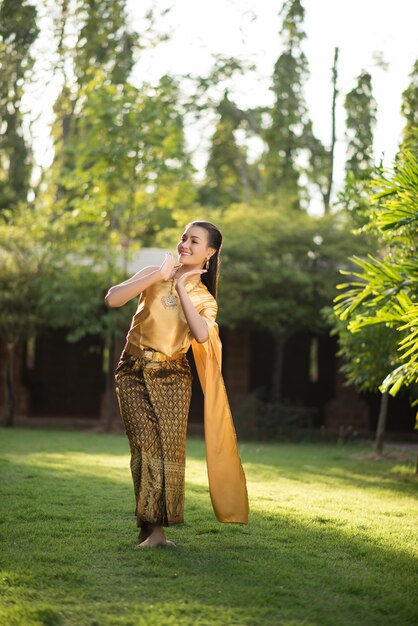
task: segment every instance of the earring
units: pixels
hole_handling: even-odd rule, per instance
[[[211,259],[207,258],[206,261],[205,265],[205,269],[208,270],[209,268],[209,260]]]

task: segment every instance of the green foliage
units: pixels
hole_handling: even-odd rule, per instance
[[[0,217],[0,335],[3,342],[18,343],[32,336],[43,322],[39,301],[41,277],[44,268],[47,263],[48,249],[39,244],[37,237],[39,231],[31,230],[27,218],[33,215],[31,211],[20,206],[12,210],[4,211]]]
[[[400,153],[402,154],[404,151],[409,150],[418,155],[418,58],[414,64],[410,77],[410,83],[402,95],[402,102],[401,111],[406,121],[405,127],[404,128]]]
[[[31,173],[31,148],[24,136],[23,128],[24,124],[24,116],[20,106],[26,85],[30,78],[33,61],[31,54],[31,47],[38,35],[39,30],[36,22],[37,14],[36,8],[31,4],[25,1],[17,3],[13,0],[3,0],[0,5],[0,166],[0,210],[16,207],[19,202],[26,200]]]
[[[312,428],[313,420],[317,409],[310,407],[287,403],[276,398],[268,399],[264,390],[259,390],[234,401],[233,410],[234,422],[238,437],[248,441],[295,441],[306,438],[307,434]]]
[[[249,163],[246,145],[249,139],[255,137],[259,139],[262,132],[262,116],[269,107],[250,109],[241,108],[230,98],[229,89],[234,87],[233,78],[238,74],[254,71],[254,67],[240,59],[214,54],[215,62],[207,74],[203,76],[194,76],[188,75],[184,78],[192,83],[186,85],[183,95],[185,112],[202,122],[211,115],[214,120],[215,128],[213,133],[203,182],[198,185],[199,202],[206,206],[226,207],[230,202],[250,201],[253,196],[261,193],[260,166],[259,162]]]
[[[292,50],[299,47],[301,43],[306,37],[306,35],[302,27],[305,11],[303,6],[300,0],[286,0],[281,8],[280,13],[283,17],[281,33],[285,46]]]
[[[324,323],[319,314],[321,308],[333,300],[338,269],[344,261],[345,254],[354,245],[354,237],[347,232],[350,222],[342,215],[335,215],[318,218],[302,213],[292,214],[278,206],[252,205],[233,205],[218,218],[217,223],[224,234],[224,242],[220,289],[220,321],[230,327],[244,323],[268,330],[275,334],[292,333],[295,329],[323,330]],[[361,250],[365,244],[359,240],[358,245]]]
[[[61,239],[65,238],[83,254],[95,259],[97,264],[112,263],[111,258],[116,254],[121,258],[126,269],[130,253],[140,245],[152,242],[154,233],[173,224],[171,212],[178,204],[186,207],[194,200],[195,190],[190,180],[192,168],[185,149],[182,120],[178,105],[178,88],[175,81],[163,76],[155,93],[148,86],[140,90],[129,84],[117,85],[110,82],[102,72],[96,72],[95,77],[80,90],[80,109],[72,132],[63,146],[65,166],[50,180],[49,193],[45,200],[62,228]]]
[[[56,121],[53,130],[55,157],[53,166],[45,173],[32,209],[22,205],[13,217],[9,211],[1,226],[0,239],[2,300],[3,304],[0,325],[2,336],[22,342],[42,328],[67,328],[69,340],[75,341],[88,333],[102,334],[108,340],[128,324],[130,307],[109,311],[102,301],[108,287],[126,277],[126,269],[131,253],[142,244],[151,243],[155,232],[173,223],[170,213],[178,205],[189,206],[196,193],[190,179],[193,170],[185,150],[182,113],[179,106],[179,91],[177,83],[169,77],[163,77],[155,88],[145,85],[139,90],[124,80],[132,63],[133,41],[125,36],[127,32],[124,2],[109,3],[82,2],[56,7],[58,50],[63,59],[63,71],[68,80],[55,104]],[[77,24],[78,42],[75,50],[69,50],[69,33],[75,9],[80,19]],[[78,85],[70,80],[72,63],[79,80]],[[108,22],[103,21],[104,14],[109,16]],[[90,68],[88,57],[93,60]]]
[[[134,62],[134,52],[139,46],[139,36],[129,28],[126,7],[126,0],[79,0],[76,12],[77,19],[82,25],[79,32],[75,60],[75,73],[80,85],[90,80],[92,68],[103,70],[114,84],[122,84],[126,82],[131,72]]]
[[[314,134],[312,122],[310,120],[305,123],[303,134],[303,144],[308,153],[309,157],[306,172],[310,180],[319,190],[323,199],[325,213],[329,212],[330,206],[330,201],[332,170],[333,165],[331,161],[331,153]]]
[[[348,327],[347,320],[340,320],[332,308],[326,307],[322,313],[332,329],[330,334],[338,336],[339,350],[337,355],[344,358],[344,362],[340,369],[345,375],[345,384],[354,386],[360,391],[366,391],[377,392],[383,380],[399,363],[399,355],[397,351],[398,337],[395,328],[381,324],[364,327],[360,332],[351,332]]]
[[[402,363],[388,374],[380,387],[381,392],[389,391],[394,396],[402,386],[408,386],[418,383],[418,254],[416,237],[418,218],[417,202],[418,192],[418,162],[412,153],[405,153],[396,170],[388,177],[383,176],[372,183],[379,190],[372,199],[373,209],[368,230],[378,230],[385,245],[379,258],[369,254],[367,258],[351,257],[359,270],[349,274],[358,279],[338,286],[345,291],[335,299],[335,310],[340,320],[348,320],[348,330],[355,332],[377,324],[382,324],[397,329],[399,356]]]
[[[372,80],[371,76],[368,72],[364,71],[358,76],[356,86],[346,95],[344,103],[347,117],[346,121],[348,144],[347,152],[346,173],[352,173],[356,181],[363,181],[369,179],[372,172],[373,164],[373,131],[376,121],[376,104],[372,90]]]
[[[56,118],[53,128],[55,154],[54,165],[45,172],[32,209],[18,204],[26,199],[30,172],[30,150],[23,139],[20,101],[32,67],[31,46],[38,34],[36,10],[30,3],[5,0],[0,7],[1,110],[0,207],[15,208],[14,219],[8,210],[0,227],[1,281],[3,310],[0,325],[8,337],[32,335],[39,326],[68,327],[73,341],[89,331],[112,335],[124,322],[128,310],[103,312],[103,296],[107,287],[125,277],[131,253],[141,246],[178,241],[178,225],[199,216],[198,194],[206,207],[220,207],[222,211],[208,209],[205,216],[219,224],[225,234],[224,263],[221,275],[221,322],[226,325],[253,324],[278,334],[304,328],[318,331],[325,325],[317,312],[333,298],[337,267],[347,266],[344,256],[354,252],[372,276],[378,264],[363,257],[364,240],[355,248],[351,232],[354,221],[338,214],[322,220],[308,216],[288,215],[290,209],[300,207],[304,190],[300,184],[298,158],[311,154],[307,173],[316,180],[323,196],[327,191],[330,154],[313,134],[302,91],[309,67],[302,49],[304,9],[300,0],[286,0],[281,13],[283,50],[275,66],[272,81],[274,106],[241,111],[227,95],[213,102],[208,94],[246,68],[241,61],[218,56],[211,75],[200,81],[194,104],[202,116],[217,106],[219,117],[212,144],[204,187],[196,184],[184,137],[185,113],[189,111],[177,80],[165,75],[156,86],[135,87],[128,81],[136,53],[147,41],[153,45],[159,39],[152,34],[153,10],[146,15],[143,33],[132,33],[124,0],[86,0],[47,2],[52,18],[58,59],[53,70],[60,72],[63,86],[54,108]],[[366,211],[372,211],[379,233],[391,233],[384,243],[392,274],[383,283],[385,295],[402,292],[391,312],[398,315],[405,354],[414,350],[415,325],[404,311],[412,311],[416,297],[411,295],[414,244],[412,227],[416,220],[415,187],[405,179],[414,179],[414,166],[402,159],[395,188],[383,186],[378,201],[371,210],[363,179],[370,173],[372,136],[375,115],[370,76],[363,71],[354,90],[346,98],[350,144],[346,190],[347,207],[364,205],[353,214],[357,224],[363,225]],[[414,140],[416,90],[414,69],[410,86],[404,94],[403,112],[407,120],[408,141]],[[249,165],[245,148],[237,140],[247,133],[257,134],[268,146],[258,162]],[[390,212],[378,209],[390,200]]]
[[[314,217],[303,212],[291,213],[284,206],[260,204],[234,204],[223,210],[207,210],[200,216],[215,223],[222,230],[224,241],[221,256],[219,303],[219,322],[231,329],[241,324],[264,329],[276,334],[291,333],[297,330],[323,331],[327,325],[320,315],[321,308],[330,305],[335,294],[339,268],[349,266],[346,259],[354,247],[361,255],[371,244],[372,236],[367,234],[357,237],[352,233],[353,223],[350,216],[342,213],[319,217]],[[188,221],[199,218],[198,206],[186,211],[177,210],[173,215],[178,226],[163,232],[156,240],[158,245],[173,249],[178,240],[180,231]]]
[[[234,202],[249,201],[251,191],[255,184],[250,179],[251,175],[246,156],[246,150],[237,144],[234,133],[242,120],[240,115],[237,115],[237,109],[229,99],[226,91],[218,109],[219,119],[213,136],[206,168],[205,184],[199,189],[199,195],[203,204],[225,207]]]
[[[51,130],[55,152],[53,164],[47,174],[51,195],[54,201],[58,198],[68,201],[69,197],[61,178],[72,174],[79,136],[78,117],[82,100],[86,96],[82,92],[83,87],[95,80],[96,76],[105,75],[107,84],[118,85],[125,83],[133,66],[134,53],[139,44],[137,35],[131,32],[127,24],[126,0],[107,0],[100,2],[93,0],[79,0],[69,3],[63,0],[56,7],[56,3],[49,7],[54,17],[54,29],[58,60],[55,68],[63,85],[53,107],[55,117]]]
[[[394,174],[391,178],[381,177],[376,179],[374,183],[378,190],[375,194],[376,208],[370,228],[375,228],[384,232],[389,231],[389,246],[392,240],[397,245],[402,242],[402,250],[398,250],[398,254],[404,251],[406,255],[411,256],[417,244],[416,233],[416,226],[418,219],[418,199],[417,195],[418,167],[418,155],[414,155],[407,151],[398,158],[398,165]],[[415,134],[418,136],[418,129]]]
[[[278,59],[274,67],[272,89],[275,101],[271,113],[271,121],[264,133],[264,139],[267,144],[267,152],[263,159],[263,176],[267,193],[278,195],[282,202],[285,197],[292,208],[300,208],[299,187],[299,175],[296,163],[296,159],[300,151],[306,112],[306,106],[303,95],[303,84],[308,72],[307,60],[301,48],[301,44],[305,36],[302,26],[304,15],[304,8],[299,0],[288,0],[282,8],[283,20],[281,35],[285,45],[285,49]]]
[[[128,323],[128,311],[117,310],[111,315],[106,315],[107,309],[103,299],[109,285],[120,279],[121,275],[115,260],[107,266],[95,264],[94,259],[69,244],[64,225],[46,209],[36,211],[21,207],[4,215],[0,223],[0,335],[3,341],[21,344],[42,330],[53,328],[66,328],[68,340],[75,341],[87,334],[101,334],[105,336]],[[94,240],[94,231],[90,229],[91,234]]]
[[[338,194],[338,204],[351,214],[359,230],[364,227],[369,223],[371,209],[370,202],[370,181],[362,181],[357,179],[352,171],[347,171],[343,188]]]
[[[364,70],[358,77],[355,87],[346,95],[344,103],[346,114],[346,135],[348,143],[347,148],[346,174],[344,188],[339,194],[339,202],[344,208],[352,213],[354,219],[359,227],[363,227],[369,222],[371,209],[370,204],[371,185],[370,179],[375,171],[373,160],[373,134],[376,121],[376,103],[373,96],[371,75]]]

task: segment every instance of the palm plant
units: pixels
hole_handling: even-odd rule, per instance
[[[375,325],[382,324],[396,329],[399,360],[386,375],[379,386],[380,391],[394,396],[403,387],[416,392],[418,379],[418,191],[418,161],[412,152],[405,152],[397,161],[394,171],[382,173],[371,181],[374,191],[371,198],[371,209],[368,222],[362,229],[377,233],[382,243],[379,258],[369,254],[366,259],[355,256],[350,259],[359,269],[355,271],[341,270],[341,274],[349,275],[352,279],[337,286],[343,292],[335,298],[334,312],[339,319],[346,322],[349,332],[356,333]]]

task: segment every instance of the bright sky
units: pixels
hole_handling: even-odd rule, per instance
[[[408,76],[418,55],[418,0],[304,0],[306,38],[304,48],[309,62],[310,74],[305,93],[315,132],[328,145],[330,138],[331,75],[334,47],[339,45],[339,91],[337,125],[336,180],[342,180],[345,154],[343,97],[353,87],[356,77],[366,67],[373,76],[374,93],[378,106],[378,121],[375,133],[375,153],[377,158],[383,155],[385,164],[389,166],[396,152],[403,125],[400,113],[401,95],[409,81]],[[143,80],[154,82],[165,73],[181,74],[186,73],[203,74],[208,71],[213,62],[212,54],[240,57],[256,65],[257,71],[236,79],[230,94],[242,108],[271,103],[272,98],[269,87],[273,66],[282,49],[278,33],[281,22],[278,14],[283,0],[145,0],[127,0],[133,27],[141,31],[142,17],[147,9],[153,4],[162,9],[171,6],[173,10],[161,21],[161,30],[172,30],[171,39],[153,50],[142,52],[132,79],[138,84]],[[38,110],[40,117],[35,129],[38,139],[36,146],[36,160],[47,165],[52,155],[46,139],[46,127],[50,118],[51,97],[53,92],[51,87],[38,96],[32,110]],[[204,165],[211,129],[207,124],[190,130],[188,140],[195,164],[199,169]],[[374,57],[375,52],[381,52],[384,60],[389,66],[385,72],[375,64]],[[260,147],[254,144],[253,153]]]

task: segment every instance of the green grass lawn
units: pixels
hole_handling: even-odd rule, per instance
[[[240,451],[247,477],[251,514],[249,526],[221,524],[214,518],[208,493],[203,442],[190,439],[188,445],[185,524],[167,530],[178,547],[143,551],[133,549],[137,538],[127,439],[122,435],[1,429],[0,433],[1,461],[1,592],[0,621],[1,625],[152,626],[214,625],[259,626],[357,626],[406,626],[418,623],[417,583],[417,484],[412,451],[384,461],[366,460],[370,449],[360,445],[240,443]]]

